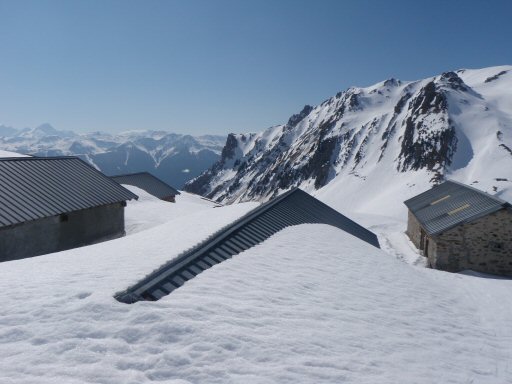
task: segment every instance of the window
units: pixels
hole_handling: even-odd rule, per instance
[[[66,214],[61,214],[59,218],[60,220],[60,222],[67,222],[69,220],[69,216]]]
[[[491,241],[490,243],[489,241],[489,248],[493,251],[500,251],[504,249],[504,243],[500,242]]]

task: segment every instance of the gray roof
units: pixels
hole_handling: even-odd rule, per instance
[[[46,158],[30,157],[21,157],[17,158],[0,158],[0,228],[24,222],[57,215],[69,212],[138,198],[137,196],[78,158],[74,157],[50,157]]]
[[[379,247],[376,235],[300,189],[293,189],[257,208],[164,265],[128,289],[115,295],[116,299],[122,302],[131,303],[142,300],[157,300],[171,292],[206,269],[227,259],[264,241],[274,234],[288,226],[309,223],[320,223],[332,225],[374,246]]]
[[[114,176],[110,177],[120,184],[131,185],[139,188],[144,190],[150,194],[160,199],[165,198],[171,196],[179,195],[181,193],[171,186],[167,184],[153,175],[147,172],[140,172],[136,173]]]
[[[453,181],[445,181],[445,182],[404,202],[404,203],[418,220],[420,224],[429,235],[437,235],[460,224],[472,221],[476,219],[510,206],[510,204],[498,198],[466,185]]]

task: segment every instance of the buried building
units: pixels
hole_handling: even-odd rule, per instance
[[[408,209],[408,224],[406,233],[414,244],[428,259],[429,265],[433,268],[454,272],[469,269],[476,271],[501,275],[512,276],[512,209],[509,203],[479,190],[454,181],[447,181],[404,202]]]
[[[180,192],[174,188],[148,172],[141,172],[115,176],[110,177],[115,181],[120,184],[135,186],[162,200],[170,202],[175,202],[175,196],[180,194]]]
[[[23,158],[0,158],[0,261],[12,260],[35,256],[77,247],[117,237],[124,235],[124,209],[127,200],[138,199],[135,195],[81,160],[75,157],[52,157],[48,158],[27,157]]]
[[[379,248],[379,242],[375,234],[298,188],[294,188],[258,207],[222,229],[183,253],[178,255],[138,282],[115,296],[118,301],[126,303],[132,303],[142,300],[155,301],[172,292],[200,273],[264,241],[283,229],[290,226],[309,223],[326,224],[336,227],[371,245]]]

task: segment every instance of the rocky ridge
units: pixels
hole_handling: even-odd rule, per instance
[[[486,187],[499,192],[500,187],[490,184],[495,178],[512,180],[512,157],[509,150],[512,146],[512,115],[499,104],[512,102],[512,96],[503,92],[506,84],[512,85],[511,67],[496,67],[479,70],[461,70],[418,81],[408,82],[390,79],[366,88],[351,87],[315,107],[305,106],[300,113],[292,116],[286,124],[271,127],[259,133],[229,135],[219,161],[200,176],[186,184],[185,189],[225,203],[252,200],[266,200],[282,191],[298,186],[313,192],[325,187],[335,179],[378,180],[383,173],[389,175],[410,174],[409,185],[430,186],[450,176],[469,183],[483,182]],[[499,159],[482,170],[474,171],[475,163],[491,162],[494,157]]]

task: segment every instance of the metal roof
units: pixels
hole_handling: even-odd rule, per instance
[[[76,157],[50,157],[46,158],[30,157],[20,157],[18,158],[0,158],[0,228],[28,221],[57,215],[69,212],[138,198],[138,197],[86,163]]]
[[[113,176],[111,178],[115,181],[120,184],[131,185],[139,188],[144,190],[150,194],[160,199],[165,198],[171,196],[179,195],[181,193],[171,186],[167,184],[153,175],[147,172],[141,172],[137,173]]]
[[[159,268],[137,283],[126,290],[115,295],[116,300],[126,303],[133,303],[142,300],[157,300],[173,291],[206,269],[227,259],[264,241],[274,234],[288,226],[309,223],[320,223],[332,225],[374,246],[379,247],[376,235],[300,189],[293,189],[257,208],[231,224]]]
[[[429,235],[437,235],[462,223],[471,221],[509,206],[510,204],[496,197],[474,188],[454,181],[445,181],[445,182],[404,202],[404,203],[415,216],[421,225]]]

